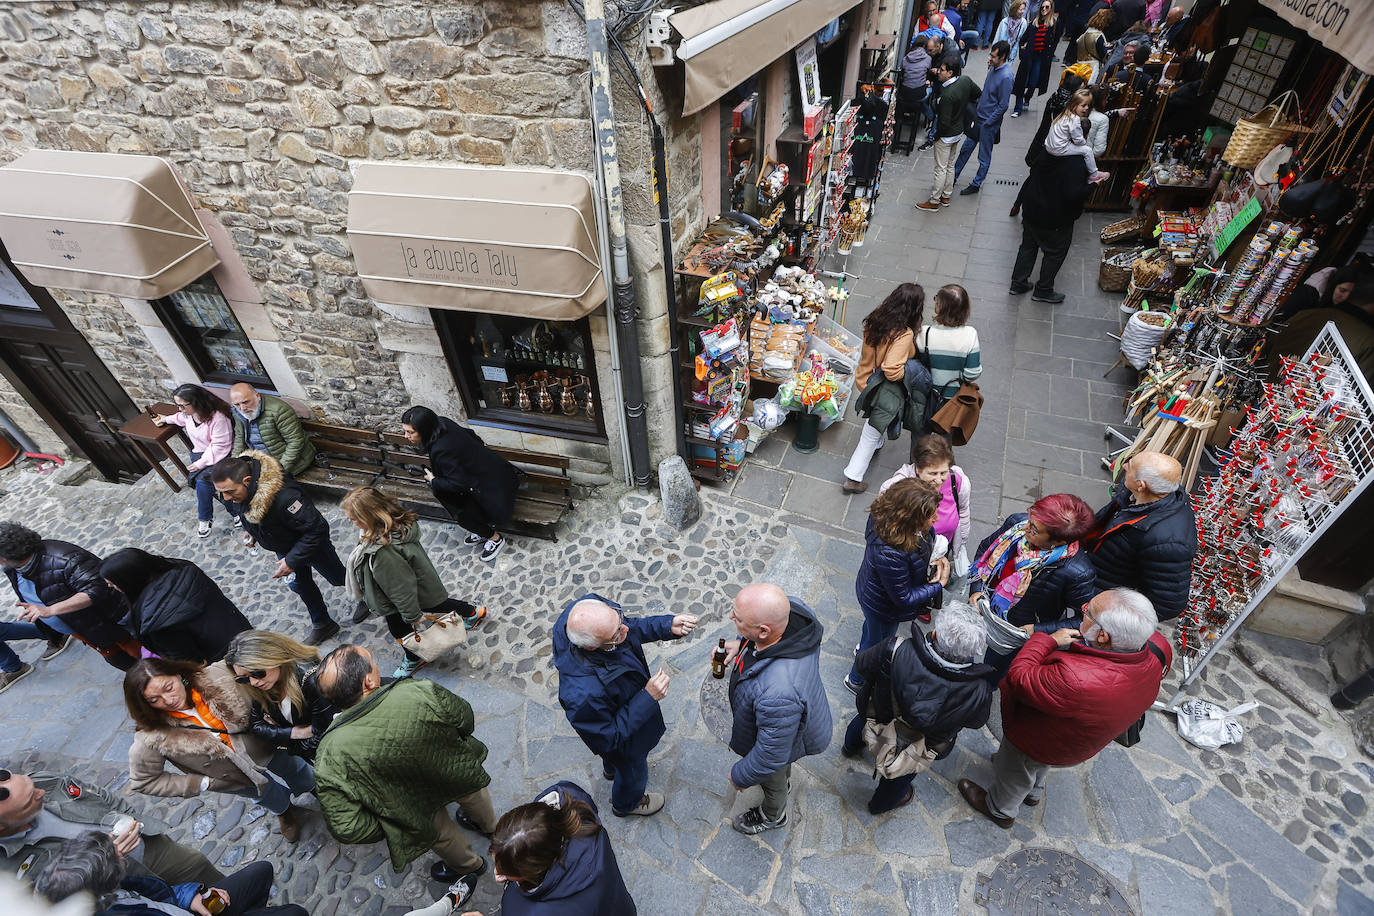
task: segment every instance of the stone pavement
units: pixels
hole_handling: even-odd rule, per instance
[[[866,814],[871,775],[837,751],[853,700],[840,684],[862,621],[852,593],[869,495],[841,494],[839,475],[859,430],[852,418],[822,434],[822,450],[807,457],[790,449],[788,429],[767,440],[731,487],[706,492],[703,522],[682,535],[664,527],[652,496],[608,494],[580,504],[556,543],[513,539],[492,568],[477,562],[455,527],[426,522],[424,541],[455,594],[490,605],[495,616],[463,656],[422,671],[471,701],[498,809],[525,801],[558,778],[578,780],[606,807],[609,788],[558,708],[547,630],[564,604],[591,589],[623,603],[631,613],[692,612],[704,616],[699,636],[647,649],[674,677],[664,708],[670,731],[651,759],[651,787],[669,793],[666,811],[650,819],[606,820],[623,871],[644,916],[727,914],[979,914],[980,879],[1012,852],[1040,846],[1078,855],[1101,871],[1137,914],[1350,914],[1374,912],[1374,831],[1366,812],[1374,768],[1355,748],[1348,725],[1324,704],[1330,671],[1312,648],[1256,636],[1216,657],[1199,693],[1229,708],[1255,698],[1243,744],[1206,752],[1179,739],[1169,716],[1151,714],[1141,744],[1127,751],[1113,745],[1091,763],[1051,774],[1045,804],[1025,811],[1012,831],[1002,831],[968,809],[954,787],[961,775],[986,780],[1001,727],[996,712],[988,728],[962,735],[955,753],[916,780],[916,802],[879,819]],[[858,274],[847,323],[857,329],[865,310],[913,272],[929,291],[954,280],[969,288],[983,345],[987,402],[977,436],[958,456],[974,484],[975,537],[1042,494],[1067,489],[1099,504],[1105,493],[1098,423],[1110,420],[1128,373],[1099,378],[1114,356],[1115,300],[1096,291],[1097,230],[1115,216],[1084,216],[1059,285],[1071,298],[1057,308],[1006,295],[1006,280],[1020,228],[1005,215],[1023,171],[1021,156],[1041,109],[1038,101],[1031,117],[1008,122],[984,192],[931,216],[910,209],[928,189],[928,157],[890,158],[877,220],[848,268]],[[836,740],[828,751],[798,765],[788,828],[749,839],[732,831],[728,818],[757,800],[757,790],[735,794],[725,779],[734,756],[719,739],[719,684],[709,679],[708,657],[718,635],[727,635],[729,599],[741,584],[774,580],[815,607],[827,631],[821,660],[836,720]],[[168,492],[151,474],[134,487],[93,482],[66,488],[36,474],[8,472],[0,513],[103,553],[129,544],[200,563],[259,626],[304,634],[304,611],[282,583],[266,580],[272,558],[237,547],[220,514],[210,539],[195,539],[192,496]],[[301,902],[317,915],[397,916],[432,899],[438,889],[425,879],[430,856],[393,875],[382,846],[339,847],[311,815],[298,848],[287,847],[263,809],[233,796],[132,801],[173,821],[177,839],[202,846],[225,868],[264,857],[278,864],[277,900]],[[74,771],[122,787],[131,732],[114,671],[78,646],[0,696],[0,763]],[[385,663],[400,656],[379,622],[369,621],[342,634],[379,650]],[[867,479],[873,485],[904,460],[905,440],[880,452]],[[484,880],[475,908],[496,913],[499,886]],[[350,544],[352,527],[330,506],[336,545]],[[340,592],[327,592],[341,616],[347,604]],[[1271,687],[1246,658],[1286,689]],[[16,643],[30,659],[40,647]]]

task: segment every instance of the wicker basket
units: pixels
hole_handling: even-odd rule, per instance
[[[1285,143],[1295,134],[1308,132],[1312,130],[1298,122],[1301,113],[1296,92],[1288,91],[1253,115],[1239,119],[1222,156],[1225,162],[1242,169],[1254,169],[1275,147]],[[1295,117],[1291,120],[1286,113],[1290,104]]]
[[[1103,228],[1101,232],[1101,241],[1105,244],[1115,244],[1142,237],[1144,233],[1146,224],[1144,215],[1136,215],[1112,223]]]
[[[1126,291],[1131,280],[1132,274],[1130,265],[1120,266],[1108,263],[1109,259],[1122,253],[1134,251],[1139,255],[1140,249],[1132,247],[1108,247],[1103,250],[1099,270],[1099,288],[1105,292],[1117,293]]]

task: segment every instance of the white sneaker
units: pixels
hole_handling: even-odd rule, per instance
[[[207,537],[210,533],[212,526],[212,521],[198,521],[197,533],[198,537],[203,538]]]
[[[451,916],[472,897],[476,886],[464,879],[450,886],[448,892],[438,900],[426,907],[411,911],[405,916]]]

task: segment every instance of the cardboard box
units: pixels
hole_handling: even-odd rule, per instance
[[[803,124],[803,131],[808,138],[815,138],[824,127],[830,111],[830,103],[828,98],[819,105],[807,107]]]

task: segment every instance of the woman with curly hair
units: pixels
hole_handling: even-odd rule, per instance
[[[941,493],[917,477],[897,481],[871,504],[866,530],[866,548],[856,581],[856,594],[864,619],[856,654],[885,640],[896,632],[899,624],[920,617],[928,620],[932,604],[942,597],[949,575],[949,561],[943,558],[932,561],[933,525],[937,517],[941,499]],[[845,678],[845,686],[857,695],[865,682],[855,666]]]
[[[918,283],[909,282],[898,285],[863,321],[863,347],[855,374],[856,409],[868,410],[867,421],[862,428],[861,437],[844,471],[843,490],[848,493],[862,493],[868,488],[863,479],[873,456],[882,446],[884,435],[901,412],[882,405],[865,409],[862,405],[879,402],[876,391],[864,392],[872,385],[894,384],[902,387],[904,401],[906,364],[915,354],[915,335],[921,325],[925,298],[924,289]]]

